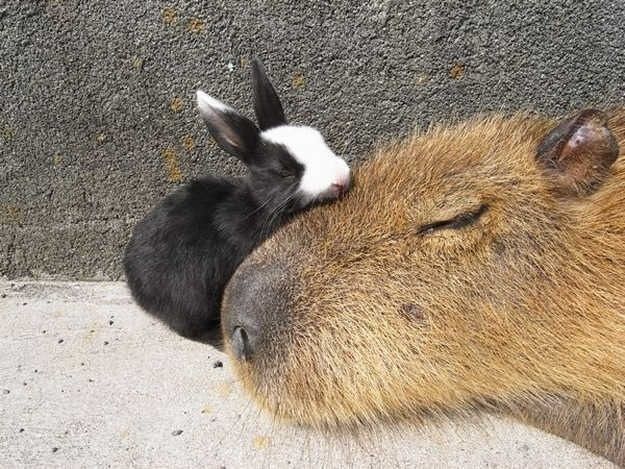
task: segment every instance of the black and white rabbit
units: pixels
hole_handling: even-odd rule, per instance
[[[128,284],[135,300],[141,307],[185,337],[197,338],[219,326],[220,306],[223,290],[237,267],[247,255],[295,212],[315,202],[337,198],[349,188],[350,171],[346,162],[332,152],[317,129],[304,126],[288,125],[279,99],[260,62],[255,60],[251,63],[255,113],[259,126],[216,99],[198,90],[197,101],[199,110],[217,144],[227,152],[241,160],[249,170],[245,177],[228,179],[208,176],[193,181],[165,198],[136,226],[126,249],[123,262]]]

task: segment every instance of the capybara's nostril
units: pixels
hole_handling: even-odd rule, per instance
[[[251,341],[246,329],[240,326],[236,326],[233,331],[231,338],[231,343],[232,349],[237,358],[242,361],[246,361],[252,358],[253,353],[252,340]]]

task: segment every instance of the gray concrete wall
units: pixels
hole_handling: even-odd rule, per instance
[[[335,150],[355,162],[378,140],[408,132],[413,126],[488,110],[531,108],[556,115],[583,106],[622,103],[625,91],[625,5],[623,1],[396,1],[389,0],[321,2],[217,0],[212,2],[173,0],[166,2],[127,0],[32,0],[0,2],[0,276],[15,277],[119,278],[121,253],[133,225],[160,196],[202,173],[239,173],[242,169],[213,146],[194,109],[193,94],[199,86],[251,115],[247,59],[253,52],[263,59],[285,102],[286,111],[293,120],[319,126]]]

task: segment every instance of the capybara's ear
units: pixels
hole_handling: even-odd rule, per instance
[[[582,196],[594,191],[597,187],[609,173],[609,169],[619,155],[619,146],[614,136],[607,126],[607,116],[603,112],[592,109],[586,109],[559,124],[546,135],[538,146],[536,156],[537,162],[545,171],[559,192],[566,195]]]

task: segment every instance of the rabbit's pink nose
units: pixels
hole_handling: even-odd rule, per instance
[[[332,189],[336,192],[338,196],[342,196],[347,190],[347,188],[345,184],[341,182],[337,182],[339,183],[333,183],[332,185]]]
[[[347,178],[341,178],[336,181],[331,185],[333,190],[337,193],[338,197],[343,195],[348,191],[350,184],[350,180],[347,176]]]

